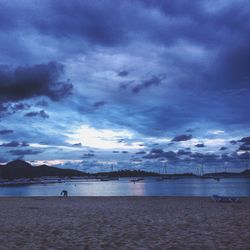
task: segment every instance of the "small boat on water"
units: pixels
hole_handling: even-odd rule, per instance
[[[164,176],[157,178],[157,181],[170,180],[175,180],[180,179],[180,177],[172,176]]]
[[[102,177],[101,176],[100,181],[108,181],[119,180],[119,177]]]
[[[210,175],[204,176],[205,175],[201,176],[200,177],[200,178],[205,179],[213,179],[217,181],[220,181],[221,178],[220,177],[212,176],[208,176]]]
[[[143,178],[138,178],[134,179],[129,180],[134,183],[137,182],[143,181],[145,179]]]
[[[221,178],[219,177],[213,177],[213,179],[219,182]]]

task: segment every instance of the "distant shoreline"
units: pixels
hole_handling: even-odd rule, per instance
[[[33,166],[27,162],[20,160],[15,160],[4,165],[0,165],[0,178],[2,178],[2,183],[7,180],[10,181],[14,181],[22,179],[29,179],[25,183],[34,181],[38,178],[37,182],[44,178],[55,178],[59,179],[68,178],[107,178],[107,180],[115,178],[128,177],[136,177],[134,178],[149,177],[170,178],[184,178],[188,177],[205,178],[212,178],[216,179],[232,177],[237,177],[250,178],[250,170],[245,170],[241,172],[237,173],[230,172],[226,172],[206,173],[202,175],[198,175],[191,173],[166,174],[162,174],[154,172],[150,172],[141,170],[128,170],[128,169],[110,172],[88,173],[73,169],[63,169],[49,166],[45,165],[37,166]]]
[[[120,176],[114,179],[113,178],[106,175],[104,176],[96,176],[80,177],[76,178],[72,177],[70,178],[66,177],[66,178],[56,176],[52,179],[47,179],[46,177],[33,179],[34,178],[25,178],[9,180],[0,180],[0,187],[26,186],[27,185],[36,185],[40,184],[43,185],[59,183],[68,182],[86,181],[87,182],[92,180],[95,181],[99,182],[106,181],[119,181],[119,179],[128,178],[132,179],[129,181],[134,182],[139,182],[144,181],[144,178],[157,178],[154,180],[159,181],[169,180],[184,179],[188,179],[192,178],[201,179],[213,179],[217,181],[220,181],[221,179],[234,178],[250,178],[250,176],[238,175],[233,175],[221,176],[223,175],[215,176],[217,175],[211,176],[203,176],[191,175],[193,176],[187,175],[171,175],[149,176],[140,176],[135,178],[134,176],[130,176],[120,177]]]

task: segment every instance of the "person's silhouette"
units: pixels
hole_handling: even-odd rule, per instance
[[[62,190],[61,195],[63,195],[63,197],[67,197],[68,196],[68,192],[66,190]]]

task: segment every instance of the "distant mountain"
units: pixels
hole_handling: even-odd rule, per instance
[[[88,174],[77,170],[69,169],[62,169],[45,165],[36,166],[32,166],[32,165],[24,161],[20,160],[16,160],[8,163],[4,165],[0,165],[0,177],[4,179],[28,178],[33,178],[45,176],[55,176],[64,177],[83,176],[87,176]]]
[[[248,169],[242,172],[241,173],[246,177],[250,177],[250,170]]]
[[[10,167],[31,167],[32,165],[27,162],[26,162],[22,160],[16,160],[12,161],[6,164],[5,166]]]

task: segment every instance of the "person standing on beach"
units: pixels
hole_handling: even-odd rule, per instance
[[[63,195],[63,197],[67,197],[68,196],[68,192],[66,190],[62,190],[61,195]]]

